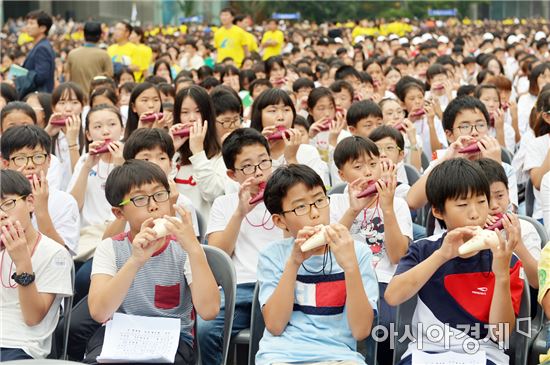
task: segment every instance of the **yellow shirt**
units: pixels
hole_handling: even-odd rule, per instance
[[[143,76],[143,72],[147,70],[152,60],[152,49],[148,46],[144,44],[136,45],[136,49],[134,53],[134,57],[132,59],[132,64],[136,65],[140,70],[134,72],[135,81],[140,82]]]
[[[118,62],[128,66],[133,63],[137,46],[130,42],[128,42],[123,45],[114,44],[108,47],[107,51],[113,62]]]
[[[278,43],[274,46],[268,46],[264,47],[264,53],[262,59],[266,60],[270,57],[280,55],[281,53],[284,42],[284,35],[282,31],[278,30],[274,31],[266,31],[263,36],[261,42],[262,44],[267,41],[275,41]]]
[[[233,25],[231,28],[221,27],[215,32],[214,39],[214,45],[217,50],[217,62],[219,63],[224,59],[228,57],[232,58],[237,66],[240,67],[245,56],[243,47],[248,45],[247,44],[246,32],[240,28]]]
[[[376,33],[376,29],[371,27],[363,27],[358,25],[358,26],[355,27],[352,32],[352,40],[354,44],[355,42],[355,38],[358,36],[374,35]]]
[[[247,44],[249,52],[258,52],[258,46],[257,41],[253,34],[250,33],[245,31],[247,42]]]

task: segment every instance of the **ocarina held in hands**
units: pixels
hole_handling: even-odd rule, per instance
[[[66,125],[68,122],[68,117],[57,117],[59,118],[52,119],[50,122],[51,125],[56,126],[62,126],[60,127],[66,126]]]
[[[480,149],[477,143],[478,142],[474,142],[469,145],[460,149],[458,152],[461,153],[469,154],[476,153],[480,152]]]
[[[377,193],[376,184],[376,182],[371,182],[363,191],[356,196],[358,198],[364,198]]]
[[[404,123],[399,123],[395,125],[394,128],[401,132],[404,132],[406,130],[405,127]]]
[[[286,127],[282,126],[277,126],[277,131],[276,131],[267,137],[267,140],[270,141],[282,140],[283,138],[283,132],[288,139],[290,136],[289,132],[288,132]]]
[[[502,230],[503,228],[504,227],[502,217],[503,219],[503,214],[497,214],[495,217],[498,219],[492,224],[484,228],[484,229],[493,231],[497,229]]]
[[[151,123],[155,121],[155,120],[159,120],[163,117],[163,113],[161,112],[157,112],[159,113],[154,113],[148,114],[142,117],[141,120],[143,122],[147,123]]]
[[[306,240],[300,247],[301,251],[304,252],[323,246],[327,244],[324,233],[325,233],[325,226],[323,226],[320,231],[316,233]]]
[[[101,154],[109,152],[109,148],[108,150],[109,145],[111,142],[112,141],[108,139],[106,140],[105,140],[103,144],[94,150],[90,151],[90,154],[93,155]]]
[[[498,245],[499,241],[499,237],[495,231],[480,228],[472,238],[463,244],[458,248],[458,253],[461,255],[469,254],[470,253],[480,251],[486,249],[490,249],[490,244]]]
[[[161,238],[169,235],[170,233],[167,228],[165,224],[169,221],[165,218],[158,218],[154,220],[154,223],[153,230],[156,234],[157,238]]]
[[[190,135],[190,128],[183,128],[175,130],[172,132],[174,136],[177,136],[182,138],[189,137]]]
[[[263,200],[266,183],[264,182],[262,182],[258,184],[259,190],[257,194],[249,200],[249,204],[252,205],[257,203]]]
[[[330,130],[331,124],[332,124],[332,120],[328,119],[330,120],[327,120],[322,124],[319,126],[319,130],[322,131],[326,131]]]
[[[411,113],[411,116],[414,117],[419,117],[425,114],[426,113],[424,109],[420,109],[418,110],[417,110]]]

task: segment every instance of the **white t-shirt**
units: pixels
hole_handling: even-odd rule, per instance
[[[303,164],[308,166],[315,170],[322,179],[324,184],[329,187],[330,182],[327,163],[321,159],[321,157],[317,149],[310,145],[305,144],[301,144],[297,151],[296,158],[299,164]],[[274,170],[279,167],[286,164],[286,160],[283,153],[278,159],[273,158],[272,165]]]
[[[178,165],[176,161],[177,170],[175,179],[179,192],[191,200],[192,204],[203,216],[208,217],[213,200],[224,193],[226,184],[229,179],[227,176],[227,170],[221,154],[208,159],[204,151],[190,157],[191,164],[185,165]],[[179,154],[175,154],[174,161],[179,158]]]
[[[515,140],[515,132],[513,128],[510,124],[504,123],[504,131],[505,145],[508,150],[509,151],[513,153],[515,150],[516,143]],[[492,137],[496,138],[496,129],[492,126],[487,133]]]
[[[104,162],[100,159],[98,164],[89,171],[86,190],[84,198],[84,203],[81,212],[81,229],[90,225],[95,225],[104,224],[108,221],[114,221],[115,217],[111,211],[111,206],[108,202],[105,196],[105,183],[108,176],[115,166],[112,164]],[[89,154],[85,153],[79,159],[75,167],[73,175],[68,187],[68,191],[71,191],[75,185],[81,170]]]
[[[526,147],[526,151],[524,165],[524,171],[528,173],[534,168],[540,167],[543,163],[547,155],[550,148],[550,134],[545,134],[547,135],[540,136],[531,141]],[[541,195],[540,190],[533,188],[534,192],[535,200],[535,205],[533,213],[533,218],[538,219],[542,218],[541,202]]]
[[[50,189],[48,199],[48,211],[53,225],[58,234],[60,235],[72,256],[76,255],[78,248],[78,243],[80,235],[80,216],[77,203],[73,196],[66,192],[54,189]],[[36,216],[33,214],[32,219],[32,223],[36,230],[38,228]]]
[[[542,206],[543,222],[547,232],[550,237],[550,172],[547,172],[544,176],[541,182],[541,187],[540,191]]]
[[[257,278],[256,275],[257,263],[260,250],[266,247],[269,243],[283,239],[283,233],[273,222],[270,214],[267,210],[264,203],[260,202],[254,208],[243,220],[241,224],[232,258],[237,275],[237,284],[256,282]],[[208,223],[207,235],[214,232],[224,231],[227,225],[238,206],[239,200],[238,193],[232,193],[217,198],[213,203]]]
[[[66,191],[66,189],[71,179],[72,175],[72,169],[70,155],[70,151],[68,141],[66,137],[62,131],[60,131],[56,142],[54,147],[55,149],[55,154],[59,161],[61,166],[61,186],[60,190]]]
[[[50,155],[50,165],[48,169],[47,177],[48,185],[50,189],[63,190],[61,189],[62,181],[62,166],[60,160],[54,155]]]
[[[375,208],[364,209],[354,220],[350,229],[350,233],[356,241],[368,244],[373,253],[372,262],[378,278],[378,281],[382,283],[389,283],[395,271],[397,265],[393,265],[390,261],[384,246],[384,223],[382,210],[378,204]],[[413,240],[412,221],[410,211],[408,205],[404,199],[396,197],[394,200],[394,212],[402,234]],[[330,200],[330,219],[331,223],[338,223],[349,207],[349,198],[347,186],[343,194],[332,194]]]
[[[0,304],[1,311],[0,320],[0,348],[20,348],[34,358],[45,358],[51,351],[51,336],[58,323],[60,305],[63,297],[72,295],[71,270],[73,266],[71,257],[66,249],[56,242],[46,236],[42,235],[31,258],[32,268],[36,277],[35,281],[38,292],[56,294],[55,298],[47,313],[40,323],[31,327],[26,325],[23,318],[17,287],[11,288],[1,287]],[[7,252],[3,249],[0,253],[2,282],[7,286],[16,284],[10,277],[10,273],[16,272],[16,268]]]
[[[432,154],[430,139],[430,131],[426,115],[422,118],[414,122],[417,131],[421,138],[418,141],[422,143],[422,150],[429,158]],[[447,138],[444,131],[441,120],[436,116],[434,119],[434,124],[437,136],[440,143],[446,148],[448,145]]]
[[[530,129],[529,124],[529,119],[532,109],[535,105],[537,97],[528,93],[521,96],[518,101],[518,125],[519,131],[522,136],[526,133],[527,129]]]

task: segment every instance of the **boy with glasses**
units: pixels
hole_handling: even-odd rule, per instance
[[[28,179],[31,184],[34,201],[36,205],[32,219],[33,226],[45,235],[67,248],[72,255],[76,255],[79,238],[80,217],[76,201],[71,195],[65,192],[51,187],[47,178],[51,157],[49,152],[51,148],[51,138],[43,129],[35,125],[22,125],[10,128],[2,135],[1,154],[2,166],[7,169],[19,171]]]
[[[125,219],[131,227],[129,231],[101,242],[95,251],[88,302],[90,314],[96,322],[103,323],[109,320],[115,312],[150,317],[167,317],[181,319],[181,329],[175,364],[195,364],[194,351],[195,346],[194,331],[194,310],[205,320],[214,319],[219,310],[220,300],[217,284],[209,267],[203,250],[195,236],[190,214],[179,206],[173,206],[181,220],[171,215],[170,189],[166,175],[159,166],[147,161],[131,160],[115,168],[107,177],[105,193],[116,217]],[[84,363],[96,363],[104,342],[105,326],[101,326],[88,342]],[[154,219],[165,218],[168,235],[161,238],[154,229]]]
[[[228,176],[240,185],[239,191],[216,198],[211,208],[207,231],[208,244],[222,249],[232,258],[237,274],[237,284],[235,312],[232,335],[250,326],[250,320],[254,286],[257,280],[256,270],[259,253],[270,242],[282,239],[283,231],[274,225],[263,201],[255,202],[251,199],[259,194],[272,172],[272,163],[268,141],[257,131],[250,128],[241,128],[232,132],[225,140],[222,146],[222,152]],[[220,365],[221,359],[223,336],[224,317],[223,307],[215,321],[199,322],[198,333],[202,360],[204,364]]]
[[[4,361],[38,358],[44,358],[50,353],[52,334],[57,325],[59,317],[59,307],[63,298],[72,295],[71,276],[72,260],[66,249],[33,227],[30,217],[37,206],[29,181],[19,172],[11,170],[0,170],[1,187],[0,218],[1,224],[0,247],[0,275],[2,286],[0,290],[0,358]]]
[[[484,104],[479,100],[473,97],[466,96],[452,100],[443,113],[443,127],[450,145],[447,149],[436,151],[437,157],[426,170],[422,178],[412,186],[407,196],[407,201],[412,209],[419,209],[427,203],[427,197],[425,188],[427,179],[430,172],[435,166],[446,160],[458,157],[462,157],[471,160],[476,160],[480,158],[489,158],[502,164],[507,176],[509,185],[509,195],[513,212],[518,206],[517,179],[514,169],[508,164],[501,161],[501,147],[498,141],[488,134],[490,116]],[[477,145],[477,151],[471,152],[461,152],[462,149],[473,144]]]
[[[371,264],[372,255],[367,246],[354,241],[347,228],[338,223],[330,224],[330,213],[329,200],[321,177],[310,167],[303,165],[289,165],[278,168],[266,184],[265,203],[277,227],[286,232],[287,238],[269,244],[260,254],[258,265],[259,300],[266,326],[255,361],[257,365],[276,364],[308,364],[312,365],[331,364],[352,365],[365,364],[364,359],[357,351],[357,343],[370,335],[376,313],[378,294],[375,276]],[[323,225],[325,245],[304,252],[300,249],[305,241],[320,230]]]

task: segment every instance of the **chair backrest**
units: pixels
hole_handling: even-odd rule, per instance
[[[328,191],[328,195],[336,194],[340,194],[344,193],[344,191],[347,185],[347,183],[339,183],[335,185]]]
[[[531,315],[531,304],[529,284],[526,278],[524,278],[524,284],[519,313],[516,319],[515,326],[509,340],[509,344],[510,348],[505,352],[510,356],[510,365],[526,365],[529,352],[529,348],[531,332],[530,333]]]
[[[207,229],[207,223],[203,215],[197,210],[195,210],[198,225],[199,233],[199,241],[200,243],[204,243],[206,231]]]
[[[428,157],[424,151],[422,151],[421,156],[421,164],[422,168],[424,171],[429,167],[430,161],[429,157]]]
[[[408,185],[412,186],[415,182],[419,180],[421,176],[418,170],[413,166],[409,164],[405,163],[404,166],[406,172],[408,183]]]
[[[527,181],[525,188],[525,203],[526,215],[530,217],[533,215],[535,198],[534,195],[534,188],[531,180],[530,177]]]
[[[513,157],[512,153],[507,149],[503,147],[501,149],[501,158],[502,162],[506,163],[510,165],[511,165]]]
[[[222,365],[226,364],[227,360],[232,327],[235,307],[236,289],[236,274],[234,266],[230,257],[222,250],[216,247],[204,245],[202,245],[209,265],[216,281],[223,289],[225,301],[224,322],[224,335],[223,342]]]
[[[265,324],[259,301],[259,284],[257,281],[254,291],[251,314],[250,335],[249,346],[248,365],[255,365],[255,356],[259,349],[259,343],[263,335],[265,328]]]
[[[63,344],[61,358],[63,360],[68,360],[67,353],[68,349],[68,345],[70,324],[72,313],[74,295],[75,287],[75,269],[74,264],[70,263],[72,264],[71,271],[71,283],[73,291],[73,295],[65,297],[64,299],[63,318],[64,316],[63,325]]]
[[[399,339],[405,338],[403,341],[395,341],[395,346],[393,354],[393,364],[397,364],[401,359],[401,358],[406,351],[408,347],[410,340],[409,336],[402,336],[407,333],[406,326],[410,326],[417,303],[418,295],[414,295],[413,297],[398,306],[397,305],[395,326],[396,338]],[[390,332],[390,336],[392,335]]]

